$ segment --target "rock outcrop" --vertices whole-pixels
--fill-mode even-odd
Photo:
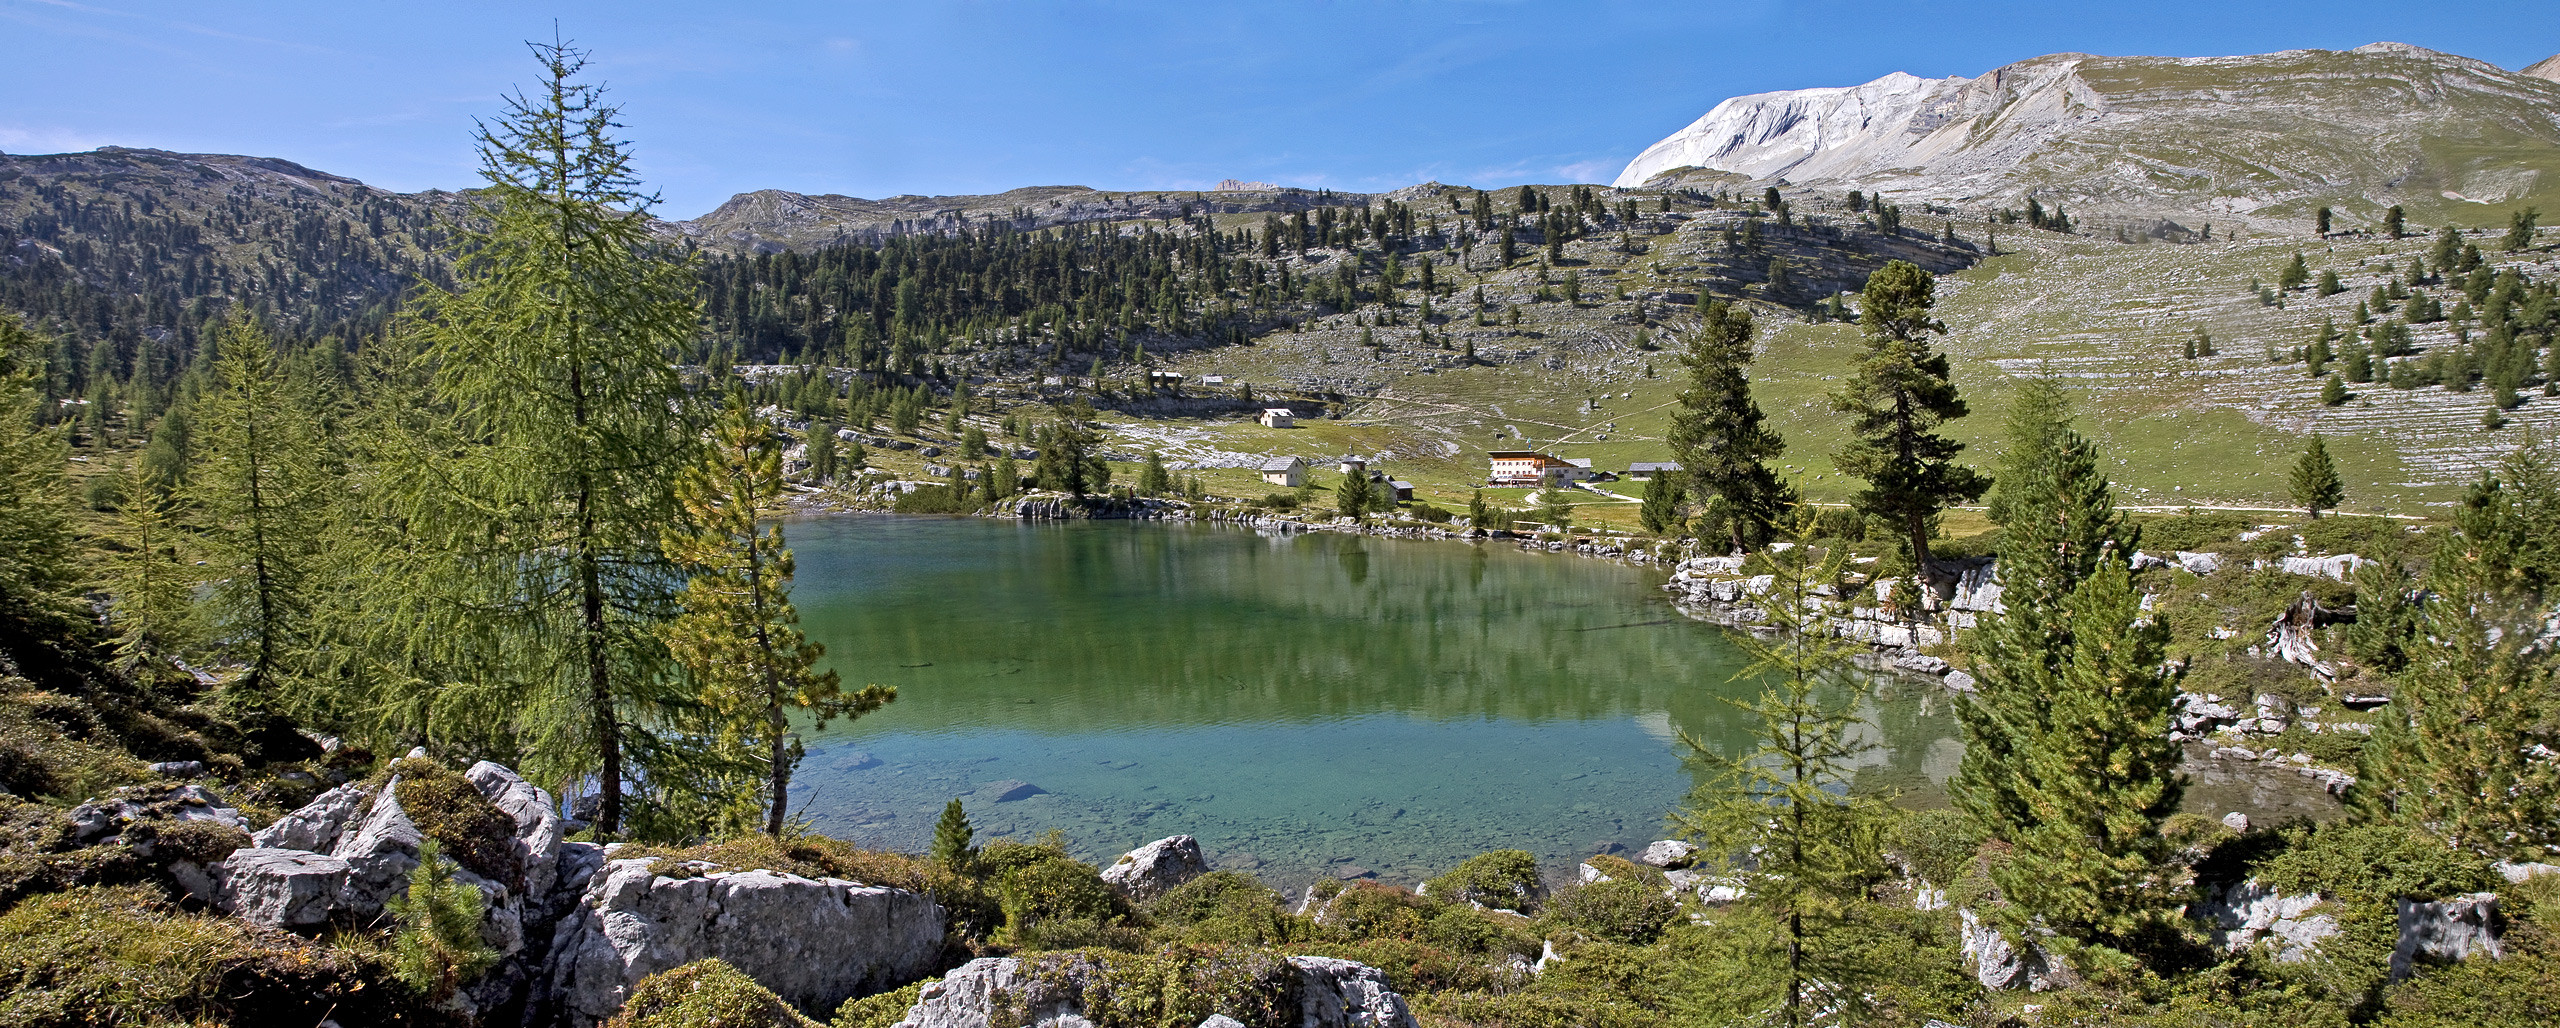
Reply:
[[[696,863],[659,875],[648,858],[609,860],[553,932],[548,994],[568,1024],[581,1028],[601,1022],[618,1010],[632,986],[651,974],[714,956],[725,961],[805,1012],[824,1014],[846,999],[892,988],[930,973],[943,947],[946,918],[943,907],[919,893],[831,878],[813,879],[771,870],[723,870]]]
[[[2317,912],[2324,900],[2316,894],[2294,896],[2283,894],[2254,880],[2232,884],[2204,910],[2218,946],[2234,954],[2264,943],[2276,963],[2297,963],[2313,958],[2321,941],[2339,934],[2340,923],[2329,914]]]
[[[244,920],[263,927],[291,929],[317,929],[329,922],[349,873],[348,863],[332,856],[296,849],[274,848],[242,848],[207,868],[215,887],[214,907],[229,911]]]
[[[1962,954],[1979,983],[1989,990],[2024,989],[2038,993],[2076,982],[2076,976],[2065,962],[2032,941],[2022,946],[2014,943],[1999,929],[1979,918],[1970,909],[1960,909]]]
[[[2498,896],[2494,893],[2480,892],[2424,901],[2402,898],[2397,900],[2398,940],[2390,962],[2390,976],[2394,982],[2409,977],[2420,962],[2441,963],[2459,961],[2479,953],[2498,960],[2505,956],[2499,940]]]
[[[1686,868],[1694,862],[1697,847],[1684,841],[1676,840],[1660,840],[1650,844],[1635,858],[1637,862],[1658,868],[1669,870]]]
[[[1189,835],[1177,835],[1150,843],[1122,855],[1110,866],[1100,871],[1102,880],[1135,902],[1151,899],[1208,872],[1209,868],[1196,839]]]
[[[1103,968],[1089,959],[1072,957],[1033,965],[1018,957],[976,959],[922,989],[918,1001],[895,1028],[985,1028],[1016,1024],[1069,1028],[1093,1023],[1086,1019],[1085,998],[1096,993]],[[1373,967],[1339,959],[1302,956],[1287,959],[1295,978],[1296,1023],[1304,1028],[1419,1028],[1403,997],[1388,986],[1383,973]],[[1201,1025],[1239,1023],[1219,1011]]]

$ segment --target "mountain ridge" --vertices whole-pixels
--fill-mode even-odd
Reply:
[[[2031,197],[2129,213],[2204,215],[2293,226],[2321,204],[2374,210],[2395,203],[2430,214],[2468,203],[2521,203],[2560,195],[2560,83],[2460,56],[2387,41],[2345,51],[2303,50],[2225,57],[2177,58],[2052,54],[2014,62],[1973,78],[1927,79],[1899,72],[1856,86],[1770,92],[1730,98],[1632,159],[1613,184],[1626,187],[1675,181],[1686,169],[1704,169],[1814,187],[1857,188],[1967,206],[2016,206]]]

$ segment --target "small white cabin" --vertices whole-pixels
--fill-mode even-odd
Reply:
[[[1291,409],[1283,408],[1270,408],[1263,410],[1258,420],[1264,427],[1275,428],[1289,428],[1294,427],[1295,415]]]
[[[1292,488],[1301,487],[1305,481],[1306,463],[1298,457],[1269,457],[1258,468],[1260,476],[1266,483]]]

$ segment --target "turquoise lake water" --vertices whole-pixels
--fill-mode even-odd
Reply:
[[[1666,835],[1663,819],[1692,784],[1680,765],[1679,732],[1730,753],[1744,746],[1742,715],[1723,700],[1757,692],[1731,678],[1747,661],[1723,630],[1681,617],[1668,603],[1661,572],[1504,546],[1366,539],[1327,533],[1268,535],[1226,526],[1115,522],[1019,523],[982,519],[849,516],[790,521],[804,625],[848,683],[896,685],[901,697],[880,713],[812,735],[793,796],[818,831],[867,845],[921,852],[947,799],[961,797],[982,838],[1061,830],[1079,856],[1099,860],[1167,834],[1195,834],[1216,866],[1254,871],[1277,886],[1363,873],[1408,885],[1488,848],[1525,848],[1558,870],[1613,845],[1635,848]],[[1855,786],[1930,800],[1960,754],[1946,696],[1932,686],[1887,686],[1868,712],[1877,749]]]

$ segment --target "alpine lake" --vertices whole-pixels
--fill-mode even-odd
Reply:
[[[1223,525],[1108,521],[1045,522],[851,515],[794,519],[784,525],[798,561],[795,597],[806,630],[850,689],[873,683],[897,687],[897,701],[867,717],[804,732],[807,753],[793,784],[793,807],[816,831],[869,847],[922,853],[948,800],[960,798],[981,839],[1059,831],[1078,858],[1102,863],[1154,838],[1191,833],[1214,865],[1294,889],[1325,876],[1414,884],[1486,849],[1526,849],[1559,876],[1586,856],[1671,836],[1666,817],[1693,786],[1682,737],[1729,756],[1751,747],[1749,656],[1730,631],[1682,616],[1668,601],[1664,571],[1495,544],[1390,540],[1324,532],[1281,534]],[[1885,676],[1862,707],[1869,750],[1848,788],[1936,807],[1961,754],[1951,697],[1935,680]],[[2198,776],[2190,809],[2317,812],[2297,786],[2256,776]]]

